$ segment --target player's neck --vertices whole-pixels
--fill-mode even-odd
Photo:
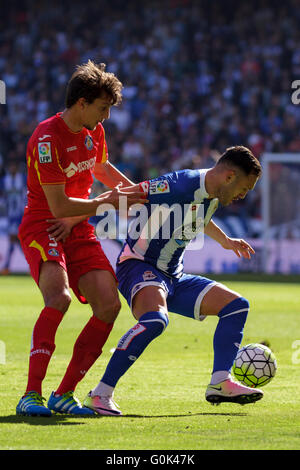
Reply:
[[[207,192],[209,196],[209,198],[213,198],[217,197],[218,184],[217,181],[216,175],[214,169],[215,168],[212,168],[208,170],[205,177],[205,187]]]
[[[74,113],[72,109],[66,109],[62,112],[61,117],[72,132],[80,132],[83,128],[83,126],[81,122],[78,118],[75,112]]]

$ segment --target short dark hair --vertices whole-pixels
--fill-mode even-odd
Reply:
[[[244,171],[245,175],[253,174],[257,176],[261,176],[262,168],[259,161],[247,147],[241,146],[233,146],[228,148],[221,156],[216,165],[222,164],[234,166]]]
[[[113,73],[105,72],[106,64],[103,63],[97,64],[90,60],[87,63],[77,66],[75,71],[69,81],[67,86],[65,103],[67,108],[69,108],[75,104],[82,96],[88,103],[92,103],[96,99],[100,97],[103,92],[107,93],[112,98],[112,105],[119,104],[122,100],[122,91],[123,85]]]

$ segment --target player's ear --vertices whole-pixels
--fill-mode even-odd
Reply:
[[[231,169],[227,169],[225,172],[225,182],[228,184],[232,183],[236,178],[237,175],[236,174],[235,170]]]
[[[85,98],[82,97],[78,99],[76,103],[80,108],[81,109],[83,110],[85,107],[87,103],[85,99]]]

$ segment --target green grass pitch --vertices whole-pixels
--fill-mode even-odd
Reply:
[[[272,382],[264,387],[265,397],[253,405],[223,404],[215,408],[205,401],[204,394],[210,375],[212,363],[212,340],[217,318],[209,318],[200,323],[170,313],[170,324],[165,333],[155,340],[119,383],[114,396],[124,414],[122,418],[111,417],[79,418],[56,415],[49,419],[20,417],[15,415],[15,408],[26,384],[29,351],[32,328],[42,305],[41,295],[31,278],[26,276],[0,277],[0,450],[78,450],[82,449],[109,450],[163,450],[238,449],[243,450],[266,449],[279,449],[283,450],[300,449],[300,374],[299,283],[275,282],[265,282],[265,278],[244,282],[239,277],[224,283],[250,300],[251,309],[245,329],[243,344],[268,340],[278,362],[278,371]],[[56,348],[44,382],[43,395],[47,398],[60,382],[71,355],[73,343],[90,315],[89,307],[81,305],[75,298],[57,333]],[[80,400],[97,384],[118,340],[134,323],[128,308],[123,299],[123,307],[101,357],[78,386],[76,394]]]

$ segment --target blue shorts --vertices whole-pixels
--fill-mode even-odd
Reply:
[[[218,283],[204,277],[194,275],[184,274],[179,279],[167,275],[150,264],[134,259],[129,259],[116,266],[116,273],[119,283],[118,287],[121,293],[125,297],[131,309],[134,295],[146,286],[153,285],[163,288],[166,293],[168,311],[198,320],[204,320],[205,316],[200,314],[200,308],[202,300],[205,295],[213,286],[218,285]]]

